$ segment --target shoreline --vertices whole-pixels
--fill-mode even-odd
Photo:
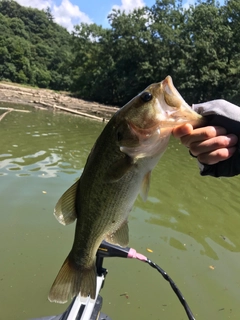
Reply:
[[[118,107],[110,106],[103,105],[96,102],[91,102],[69,96],[67,92],[56,92],[52,90],[48,89],[44,89],[31,87],[26,87],[20,84],[10,83],[4,82],[0,82],[0,103],[12,104],[21,105],[27,105],[36,108],[48,109],[57,110],[60,112],[70,112],[80,116],[87,117],[95,120],[102,121],[106,121],[110,119],[115,112],[119,109]]]

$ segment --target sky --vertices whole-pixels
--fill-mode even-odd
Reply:
[[[70,33],[73,29],[74,25],[82,23],[95,23],[104,27],[108,27],[107,17],[113,8],[123,10],[127,13],[136,8],[147,6],[151,7],[155,2],[155,0],[16,0],[20,5],[41,9],[51,8],[51,11],[56,23],[57,23],[65,27]],[[190,4],[194,4],[195,0],[183,0],[183,6],[187,8]],[[223,4],[224,0],[220,0],[220,4]]]

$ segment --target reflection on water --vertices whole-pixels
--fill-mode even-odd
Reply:
[[[0,195],[1,203],[0,248],[1,259],[0,270],[0,289],[1,312],[0,319],[26,319],[60,313],[67,307],[47,302],[48,291],[63,261],[71,248],[75,225],[64,227],[58,224],[52,214],[54,206],[59,197],[80,175],[89,152],[104,124],[68,115],[36,110],[29,113],[10,112],[0,123]],[[197,319],[239,319],[240,313],[238,298],[240,287],[239,275],[240,253],[239,178],[217,179],[199,176],[195,160],[188,155],[187,150],[172,138],[167,152],[153,172],[149,197],[145,204],[139,197],[129,218],[130,238],[130,245],[150,258],[166,270],[176,282],[185,296]],[[109,273],[102,293],[104,300],[103,310],[114,320],[131,319],[186,319],[183,309],[169,286],[160,276],[140,262],[121,259],[106,259],[105,263]],[[153,253],[147,252],[147,248],[153,249]],[[128,299],[122,294],[128,292]]]
[[[1,148],[0,162],[1,175],[15,174],[17,176],[35,176],[47,178],[56,176],[58,172],[75,173],[84,166],[84,163],[92,143],[92,136],[96,136],[96,132],[85,134],[85,131],[88,126],[89,121],[83,120],[81,125],[76,121],[76,117],[66,115],[65,118],[58,114],[53,114],[52,112],[35,110],[34,112],[25,114],[11,113],[1,123],[1,138],[4,144]],[[102,127],[98,125],[99,131]]]

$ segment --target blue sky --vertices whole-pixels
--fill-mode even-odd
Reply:
[[[20,4],[24,6],[28,6],[40,9],[44,9],[50,7],[56,22],[60,24],[66,28],[70,31],[73,31],[73,26],[82,22],[87,23],[95,23],[107,27],[107,16],[113,8],[118,8],[127,12],[131,11],[135,8],[145,6],[152,6],[155,2],[155,0],[15,0]],[[194,4],[195,0],[183,0],[183,6],[189,6],[189,4]],[[220,3],[223,4],[224,0],[220,0]]]

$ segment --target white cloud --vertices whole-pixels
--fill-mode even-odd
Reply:
[[[28,7],[36,8],[40,10],[45,9],[49,7],[51,10],[55,22],[61,25],[67,29],[71,32],[73,29],[74,25],[80,24],[81,22],[86,23],[93,23],[93,21],[83,12],[82,12],[78,6],[73,4],[68,0],[62,0],[61,4],[58,6],[51,0],[16,0],[19,4]]]
[[[23,6],[29,7],[36,8],[40,10],[45,9],[48,7],[51,7],[52,1],[50,0],[51,1],[45,0],[17,0],[18,3]]]
[[[81,11],[77,5],[73,5],[69,0],[62,0],[62,3],[58,6],[54,5],[52,9],[52,13],[54,18],[55,18],[55,22],[56,22],[61,25],[68,29],[69,31],[73,30],[73,26],[82,22],[84,23],[88,23],[89,24],[94,22],[83,12]]]
[[[191,6],[189,5],[194,5],[195,4],[195,0],[185,0],[187,1],[183,4],[183,8],[186,9],[187,9]]]
[[[142,0],[121,0],[121,4],[122,3],[119,7],[119,5],[115,5],[111,8],[113,9],[122,10],[120,11],[125,11],[127,13],[134,10],[134,9],[144,7],[145,5],[144,1]]]

